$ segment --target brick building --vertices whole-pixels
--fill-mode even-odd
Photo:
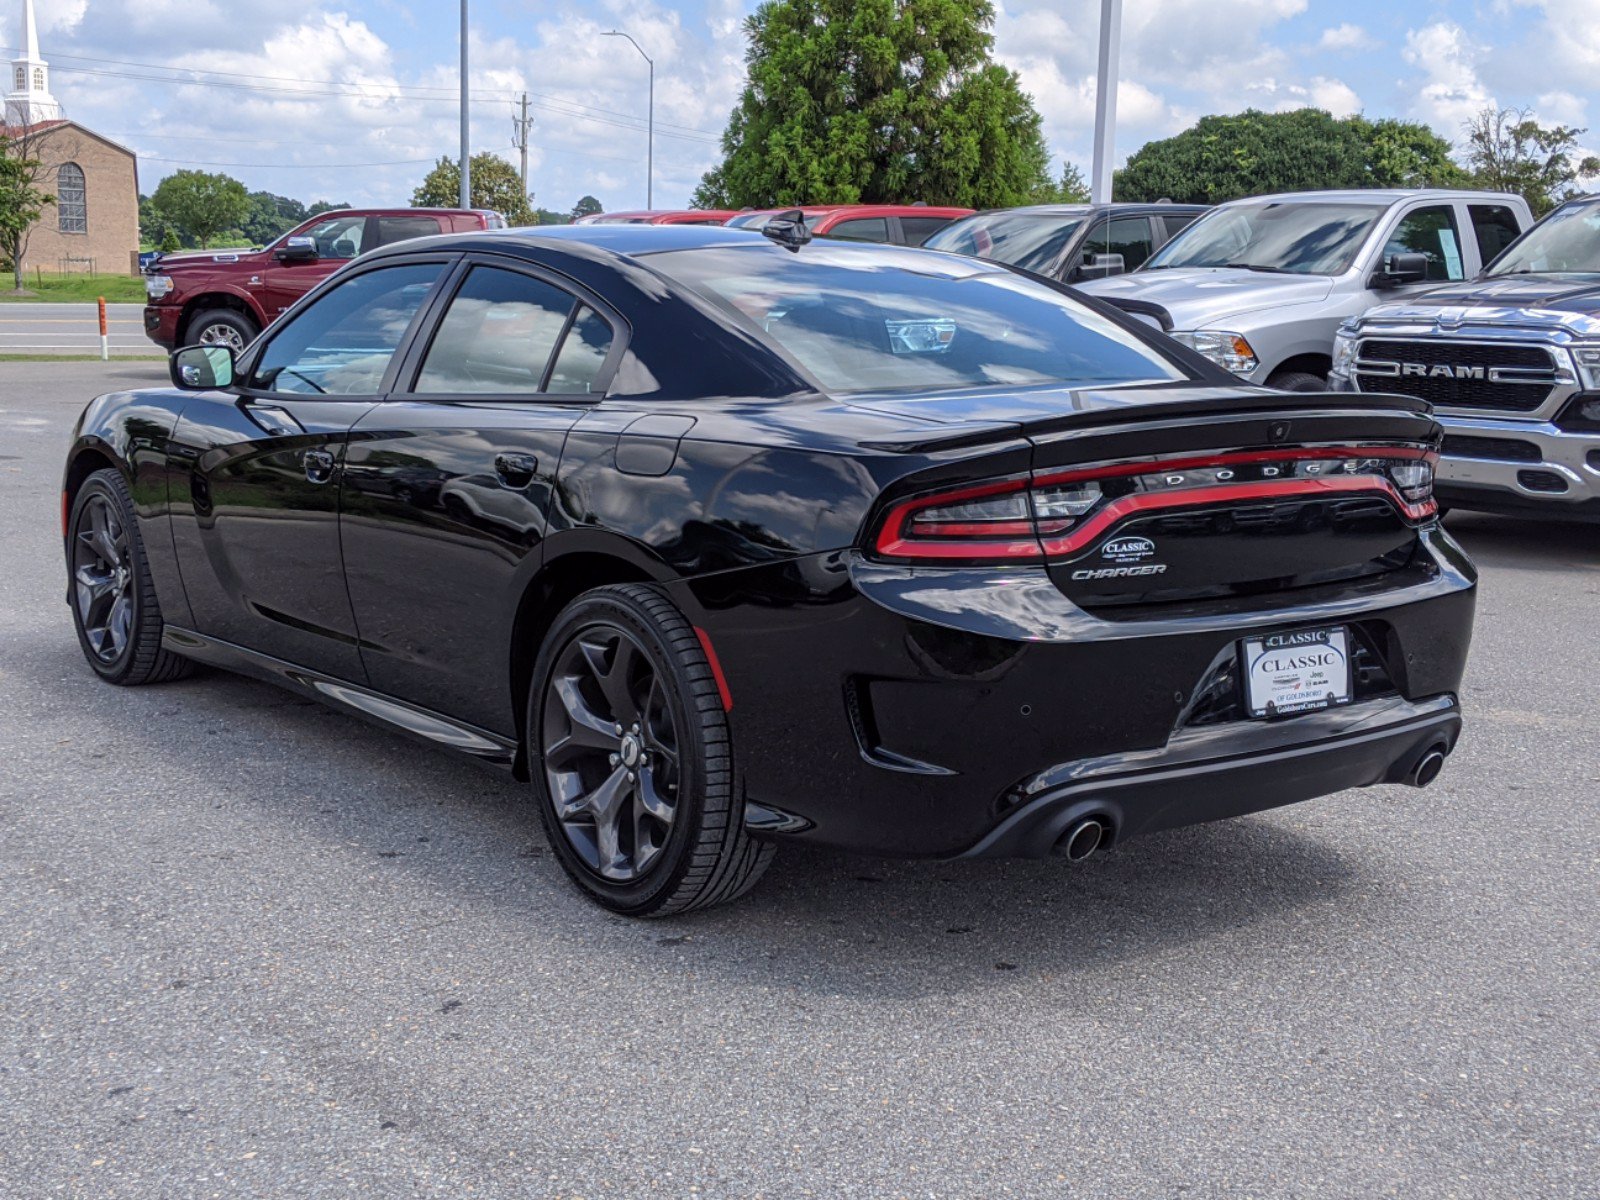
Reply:
[[[32,231],[23,260],[26,272],[134,272],[139,243],[137,159],[132,151],[64,117],[60,105],[49,91],[48,66],[39,55],[32,0],[23,0],[23,54],[12,61],[11,89],[4,98],[4,132],[26,156],[42,163],[36,186],[55,198]]]

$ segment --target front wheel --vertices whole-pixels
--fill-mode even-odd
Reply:
[[[755,884],[771,859],[773,846],[753,840],[745,830],[731,747],[729,725],[716,681],[694,628],[662,593],[646,585],[615,585],[588,592],[563,611],[544,640],[533,674],[527,732],[531,775],[549,841],[567,873],[589,897],[610,910],[636,917],[666,916],[735,899]]]
[[[1270,378],[1266,383],[1269,388],[1294,392],[1326,392],[1328,388],[1327,380],[1311,373],[1298,371],[1281,371]]]
[[[225,345],[238,355],[257,335],[260,329],[249,316],[231,309],[214,309],[199,313],[189,324],[186,339],[189,344]]]
[[[128,686],[172,680],[188,674],[194,664],[162,647],[163,620],[136,520],[131,494],[123,476],[116,469],[104,469],[89,475],[74,499],[69,522],[68,560],[74,623],[83,653],[92,669],[109,683]]]

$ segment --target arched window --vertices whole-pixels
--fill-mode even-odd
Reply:
[[[14,90],[19,92],[26,90],[27,84],[27,69],[23,66],[19,65],[14,68]]]
[[[33,82],[34,90],[41,91],[46,90],[45,77],[45,71],[43,67],[36,66],[33,71]]]
[[[64,233],[87,233],[86,181],[82,169],[76,163],[67,163],[59,166],[57,180],[57,202],[59,230]]]

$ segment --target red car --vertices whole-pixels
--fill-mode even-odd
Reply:
[[[225,344],[240,352],[257,334],[327,276],[364,251],[415,237],[503,228],[507,225],[501,214],[484,210],[398,208],[394,209],[341,209],[318,214],[260,250],[162,255],[144,270],[148,301],[143,317],[147,336],[167,349],[194,343]]]
[[[805,206],[801,208],[807,228],[814,234],[839,239],[920,246],[927,238],[954,221],[973,214],[974,209],[920,205],[841,205],[837,206]],[[725,222],[728,228],[761,229],[774,215],[795,210],[791,207],[739,212]]]
[[[712,210],[684,209],[680,210],[638,210],[601,213],[579,218],[576,223],[581,224],[722,225],[730,218],[742,215],[735,210]]]

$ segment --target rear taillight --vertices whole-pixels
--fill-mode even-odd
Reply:
[[[982,561],[1036,560],[1073,554],[1132,513],[1307,496],[1368,492],[1385,495],[1408,520],[1421,523],[1436,514],[1432,493],[1436,453],[1413,447],[1317,447],[1270,451],[1249,451],[1194,458],[1115,463],[1012,477],[925,494],[894,504],[884,516],[872,545],[886,558]]]

